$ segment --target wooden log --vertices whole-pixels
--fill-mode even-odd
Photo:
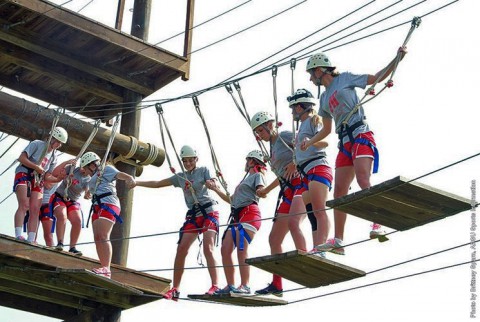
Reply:
[[[8,94],[0,91],[0,131],[19,137],[26,140],[44,139],[49,133],[54,117],[54,110]],[[67,142],[60,150],[72,155],[76,155],[93,130],[93,124],[62,114],[58,123],[58,126],[64,127],[69,134],[69,138]],[[165,154],[163,150],[152,145],[138,141],[138,145],[135,152],[131,158],[140,162],[146,161],[149,157],[151,149],[155,149],[159,152],[151,164],[158,166],[162,165],[165,158]],[[90,149],[102,156],[108,143],[110,137],[111,131],[105,128],[100,128],[92,142]],[[117,133],[111,149],[111,151],[123,155],[127,155],[130,150],[132,139],[128,136]]]

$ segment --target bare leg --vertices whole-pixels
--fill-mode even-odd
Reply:
[[[66,207],[62,205],[63,206],[57,206],[54,210],[54,214],[56,218],[56,230],[57,242],[60,243],[64,244],[64,236],[66,228],[67,215],[67,211]]]
[[[292,202],[289,214],[289,220],[288,224],[296,249],[306,251],[307,249],[305,238],[301,229],[300,228],[301,223],[302,223],[306,216],[306,212],[305,205],[303,201],[301,196],[294,196]]]
[[[112,256],[112,248],[110,240],[110,236],[114,223],[108,220],[101,217],[94,221],[92,225],[93,227],[94,237],[97,253],[102,267],[106,267],[110,269],[111,260]]]
[[[351,166],[336,168],[335,171],[334,197],[334,198],[338,198],[346,195],[353,180],[355,175],[354,168]],[[336,209],[334,209],[335,234],[334,236],[339,239],[344,240],[344,232],[347,214],[346,213]]]
[[[316,236],[314,241],[315,245],[319,245],[325,243],[327,239],[330,226],[329,220],[325,209],[327,205],[325,205],[328,194],[328,187],[324,184],[320,182],[314,181],[309,181],[309,192],[312,205],[314,212],[315,217],[317,221],[317,231],[315,232]]]
[[[209,274],[212,281],[212,285],[218,285],[218,274],[217,263],[214,255],[215,243],[215,239],[218,232],[209,230],[203,233],[203,250],[207,263]]]
[[[237,255],[239,265],[239,269],[241,278],[241,285],[247,286],[249,285],[250,271],[250,267],[245,261],[248,257],[248,250],[249,244],[245,239],[244,244],[244,250],[240,251],[237,246]],[[250,240],[253,241],[255,234],[254,232],[247,230],[245,230],[245,234],[246,233],[250,236]],[[238,246],[239,244],[239,240],[237,239],[237,244]],[[237,234],[237,238],[239,239],[239,234]]]
[[[235,269],[233,265],[233,260],[232,253],[233,255],[234,245],[232,235],[230,230],[228,230],[222,242],[221,252],[222,258],[222,265],[223,263],[227,284],[230,285],[235,285]]]
[[[15,213],[14,220],[14,227],[22,227],[26,213],[27,210],[28,212],[29,206],[29,199],[27,196],[27,186],[25,185],[17,185],[16,190],[16,198],[17,196],[18,207]]]
[[[173,288],[179,288],[184,271],[185,261],[186,257],[191,246],[197,237],[197,233],[184,233],[180,242],[177,247],[177,252],[175,258],[174,265]]]
[[[70,238],[70,248],[75,247],[78,241],[81,231],[82,220],[80,210],[74,210],[68,212],[68,219],[72,225],[71,229]]]

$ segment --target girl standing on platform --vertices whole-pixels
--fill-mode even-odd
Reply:
[[[294,196],[295,190],[301,188],[301,180],[293,161],[293,133],[289,131],[285,131],[278,133],[274,124],[274,118],[269,112],[258,112],[252,118],[250,123],[252,129],[259,139],[270,143],[270,160],[272,169],[278,178],[266,187],[258,190],[257,193],[260,197],[265,197],[271,190],[280,185],[280,191],[272,229],[269,236],[269,241],[271,254],[279,254],[283,252],[282,247],[282,242],[287,234],[290,230],[296,249],[306,251],[307,248],[304,236],[299,226],[305,218],[305,207],[301,195]],[[261,295],[271,294],[282,297],[283,293],[282,277],[273,273],[273,281],[266,287],[254,293]]]
[[[339,137],[339,150],[335,164],[335,177],[334,198],[339,198],[346,195],[354,177],[362,190],[371,187],[370,178],[373,164],[373,173],[377,172],[378,166],[378,153],[373,134],[366,120],[366,116],[361,105],[357,108],[359,100],[355,87],[362,88],[383,80],[394,70],[396,58],[383,69],[374,75],[365,74],[357,75],[348,72],[340,73],[324,53],[318,53],[311,56],[307,63],[306,70],[310,75],[310,81],[319,88],[323,85],[325,89],[320,98],[319,114],[322,118],[324,128],[308,141],[303,142],[302,149],[306,149],[316,142],[326,137],[332,130],[332,118],[335,122],[335,130]],[[347,214],[334,208],[335,236],[322,245],[318,245],[317,249],[323,251],[331,251],[338,254],[344,255],[343,243],[345,226]],[[386,241],[385,232],[379,224],[373,223],[369,238],[378,238]],[[401,60],[406,53],[406,47],[402,47],[398,50]]]
[[[323,128],[321,120],[313,108],[315,104],[315,100],[310,92],[305,89],[299,89],[291,96],[287,98],[295,121],[300,122],[300,126],[296,137],[295,146],[295,159],[297,164],[297,168],[301,174],[302,178],[302,188],[297,190],[295,194],[303,194],[304,201],[306,206],[307,212],[315,216],[311,218],[314,246],[325,243],[327,238],[330,224],[326,211],[326,202],[329,190],[333,181],[332,170],[328,164],[325,151],[326,143],[321,141],[311,145],[305,150],[300,149],[303,142],[307,142],[319,132]],[[324,258],[326,253],[320,251],[319,255]]]
[[[56,127],[52,130],[50,143],[47,141],[35,140],[29,143],[18,159],[20,165],[16,168],[13,191],[16,193],[18,204],[14,219],[15,237],[20,240],[26,240],[22,235],[22,227],[27,210],[32,215],[28,217],[27,229],[28,233],[27,242],[35,242],[39,221],[39,213],[43,195],[43,189],[44,181],[58,182],[59,180],[51,174],[57,162],[57,155],[56,150],[66,143],[68,138],[68,134],[64,128]]]
[[[237,186],[231,199],[215,185],[212,189],[225,201],[231,204],[232,211],[230,216],[232,220],[226,230],[222,239],[222,245],[221,249],[222,257],[222,261],[227,282],[227,286],[223,289],[217,291],[216,294],[240,293],[247,294],[251,293],[249,285],[250,273],[250,267],[244,262],[248,256],[248,249],[249,245],[260,228],[261,224],[261,214],[258,205],[259,197],[257,192],[266,186],[264,177],[266,168],[263,154],[259,150],[254,150],[247,154],[245,168],[246,174],[241,183]],[[233,265],[233,260],[232,253],[237,246],[237,256],[241,279],[241,283],[239,287],[235,287],[235,269]]]
[[[125,181],[128,188],[135,188],[135,179],[127,173],[121,172],[112,165],[108,164],[105,165],[104,171],[101,171],[99,161],[95,160],[85,165],[93,174],[89,183],[89,189],[92,199],[92,224],[95,244],[101,267],[92,269],[93,272],[104,277],[111,278],[111,273],[110,268],[112,256],[112,246],[110,240],[110,236],[114,225],[116,221],[122,222],[120,215],[121,210],[120,206],[120,202],[116,194],[115,180],[121,180]]]
[[[173,287],[163,296],[166,299],[177,301],[179,297],[180,293],[179,289],[184,270],[185,260],[189,250],[193,243],[200,234],[203,234],[203,252],[205,256],[212,284],[206,294],[213,295],[218,289],[218,280],[217,263],[214,256],[215,241],[218,235],[219,229],[219,214],[215,206],[217,203],[209,193],[208,188],[214,187],[215,183],[209,171],[206,167],[197,167],[198,156],[196,151],[191,146],[183,146],[180,152],[180,156],[186,172],[158,181],[137,181],[135,185],[152,188],[159,188],[168,186],[172,186],[182,188],[184,194],[185,202],[188,208],[184,224],[180,230],[180,238],[178,242],[177,250],[174,263]]]

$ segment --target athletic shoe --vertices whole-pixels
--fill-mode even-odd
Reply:
[[[59,251],[63,251],[63,247],[64,247],[63,243],[59,242],[55,248],[55,249]]]
[[[163,295],[163,298],[169,300],[178,301],[180,294],[180,292],[175,288],[173,288],[168,291],[168,292]]]
[[[213,295],[219,290],[221,289],[218,286],[214,285],[213,284],[205,294],[208,295]]]
[[[371,225],[372,229],[369,235],[370,239],[375,239],[376,237],[379,241],[380,242],[384,242],[388,240],[389,240],[387,236],[385,231],[380,224],[374,223]]]
[[[227,285],[225,288],[216,290],[214,293],[216,295],[226,294],[235,293],[240,293],[238,289],[232,285]]]
[[[322,259],[326,259],[326,252],[322,251],[318,251],[318,250],[314,248],[314,249],[307,253],[310,255],[312,255],[318,257]]]
[[[106,267],[101,267],[99,268],[94,268],[93,267],[92,272],[96,274],[110,279],[111,277],[111,271]]]
[[[345,255],[344,246],[344,244],[342,240],[337,238],[332,238],[334,239],[329,239],[323,244],[315,246],[316,250],[322,252],[331,252],[335,254],[341,255]]]
[[[21,236],[17,236],[16,239],[17,240],[22,241],[26,241],[26,238],[24,236],[20,235]]]
[[[249,287],[245,285],[240,285],[237,289],[238,292],[236,293],[245,294],[251,294],[251,292],[250,287]]]
[[[268,286],[262,289],[255,291],[255,294],[260,295],[267,295],[271,294],[276,296],[278,297],[282,297],[283,295],[283,289],[278,289],[275,285],[271,284],[268,284]]]
[[[77,247],[71,247],[69,250],[69,252],[73,254],[78,256],[82,256],[84,254],[79,250],[75,248]]]

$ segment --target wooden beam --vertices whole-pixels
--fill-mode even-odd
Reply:
[[[184,47],[184,51],[183,55],[187,60],[186,64],[187,66],[186,71],[182,77],[182,80],[187,81],[190,76],[191,51],[192,51],[193,28],[194,20],[194,10],[195,0],[187,0],[186,22],[185,27]]]
[[[49,58],[24,49],[7,42],[0,41],[0,46],[3,50],[0,54],[0,58],[4,58],[3,60],[41,74],[43,76],[58,80],[64,83],[65,92],[69,94],[72,88],[80,89],[84,91],[108,100],[119,103],[123,102],[122,88],[112,83],[91,75],[82,70],[76,69],[53,60]],[[22,75],[19,75],[17,82],[22,82]],[[96,84],[92,87],[90,84]],[[71,89],[65,89],[69,86]]]
[[[118,0],[117,12],[115,25],[115,29],[121,31],[122,27],[123,19],[125,4],[125,0]]]
[[[8,124],[14,124],[20,120],[26,124],[30,123],[29,129],[33,127],[37,130],[34,137],[21,137],[28,140],[39,139],[43,139],[49,132],[53,119],[54,111],[45,107],[42,108],[38,105],[33,103],[2,92],[0,92],[0,107],[1,111],[0,118],[0,130],[5,130],[5,132],[14,135],[20,135],[16,132],[10,133],[12,126]],[[64,127],[69,133],[69,139],[62,149],[62,151],[69,151],[70,154],[76,155],[85,141],[89,136],[93,129],[93,125],[71,117],[62,113],[58,125]],[[127,155],[130,149],[131,140],[128,136],[117,133],[111,150],[122,155]],[[133,160],[145,161],[149,156],[151,145],[139,141],[137,149],[132,158]],[[93,140],[91,144],[106,147],[110,138],[111,130],[100,128]],[[162,166],[165,156],[164,151],[157,147],[158,153],[157,157],[152,163],[153,165]],[[30,132],[27,133],[22,130],[20,134],[34,134]],[[18,127],[13,130],[19,130]]]
[[[289,303],[284,300],[267,297],[256,295],[251,295],[239,294],[229,293],[231,294],[209,295],[205,294],[197,295],[188,295],[188,298],[201,301],[227,304],[239,306],[252,307],[277,306],[285,305]]]
[[[4,292],[0,291],[0,305],[6,307],[19,310],[50,317],[63,320],[69,318],[78,314],[78,309],[62,306],[57,305],[57,304],[39,300],[40,299],[32,298],[25,302],[25,298],[19,295],[13,294],[8,292]]]

